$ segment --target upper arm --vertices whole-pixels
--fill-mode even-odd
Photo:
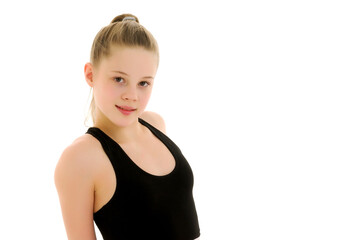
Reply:
[[[164,119],[158,114],[154,112],[148,111],[146,111],[142,113],[140,117],[150,124],[164,133],[166,133],[166,127]]]
[[[94,187],[93,179],[94,179],[91,168],[91,164],[87,164],[86,155],[78,145],[70,146],[65,150],[60,158],[55,170],[54,178],[60,201],[62,212],[64,222],[68,238],[69,240],[86,239],[96,239],[94,228],[93,219]]]

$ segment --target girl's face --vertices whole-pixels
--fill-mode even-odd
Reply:
[[[96,107],[95,111],[96,115],[95,124],[99,122],[111,122],[117,126],[124,127],[134,123],[145,109],[151,95],[153,85],[157,69],[158,61],[156,54],[142,48],[112,47],[110,56],[104,57],[93,71],[92,76],[92,81],[89,82],[88,75],[87,78],[89,85],[93,87],[94,96]]]

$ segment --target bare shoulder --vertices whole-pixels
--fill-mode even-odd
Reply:
[[[55,183],[58,180],[63,180],[63,178],[70,178],[85,177],[81,175],[85,175],[90,178],[94,172],[92,171],[96,170],[96,163],[97,155],[99,155],[99,149],[101,146],[99,142],[94,138],[88,134],[84,134],[78,138],[64,150],[57,164],[55,171]]]
[[[141,118],[152,125],[153,126],[158,129],[164,133],[166,133],[166,127],[164,119],[157,113],[150,111],[146,111],[142,113],[140,117]]]
[[[64,150],[60,158],[56,167],[54,177],[55,183],[58,193],[62,211],[63,218],[67,233],[69,239],[96,239],[93,222],[93,217],[94,195],[97,170],[99,163],[98,156],[102,152],[98,150],[101,146],[99,142],[89,134],[85,134],[77,139]]]

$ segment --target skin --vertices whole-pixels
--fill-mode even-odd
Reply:
[[[85,65],[84,72],[86,81],[93,89],[96,104],[94,126],[102,130],[120,145],[133,161],[142,169],[154,175],[165,175],[171,172],[175,166],[175,161],[167,148],[144,126],[138,122],[138,116],[165,133],[165,124],[160,115],[152,112],[144,111],[150,98],[156,72],[158,59],[155,54],[142,48],[128,48],[112,47],[110,56],[102,58],[98,66],[93,66],[90,62]],[[78,138],[63,151],[55,170],[55,182],[58,192],[67,235],[70,240],[96,239],[93,220],[93,213],[97,211],[111,199],[116,187],[116,177],[110,162],[103,150],[100,142],[88,133]],[[121,106],[126,105],[137,109],[129,115],[123,115],[115,105]]]

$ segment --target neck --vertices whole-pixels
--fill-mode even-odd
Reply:
[[[113,123],[106,118],[100,118],[102,119],[97,119],[94,124],[94,127],[96,127],[100,129],[119,144],[122,144],[137,141],[144,132],[144,131],[141,124],[139,123],[137,119],[132,123],[130,125],[124,126],[118,126]]]

